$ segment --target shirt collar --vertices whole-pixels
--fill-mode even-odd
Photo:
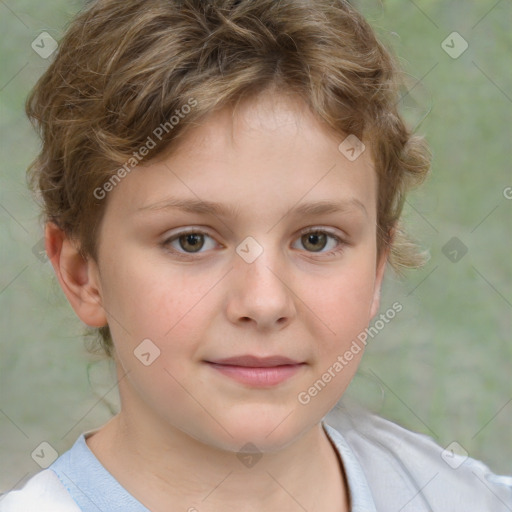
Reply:
[[[70,450],[61,455],[49,468],[55,472],[68,491],[71,496],[83,512],[98,512],[102,511],[117,512],[151,512],[134,498],[106,469],[95,456],[86,443],[85,438],[97,430],[95,429],[81,434]]]
[[[377,512],[375,504],[365,475],[361,466],[354,453],[340,432],[327,424],[323,419],[321,424],[336,450],[345,472],[348,484],[348,488],[350,497],[350,512]]]
[[[99,429],[94,429],[82,433],[71,449],[56,460],[50,467],[57,475],[66,487],[71,496],[84,512],[98,512],[107,506],[109,511],[116,512],[124,512],[128,510],[135,512],[149,512],[149,510],[133,497],[104,467],[89,448],[85,439]],[[321,424],[328,437],[335,448],[346,475],[351,506],[350,512],[377,512],[373,498],[363,470],[355,455],[340,432],[329,425],[323,419]]]

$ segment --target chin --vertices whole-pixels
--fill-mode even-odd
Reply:
[[[235,452],[246,451],[241,448],[247,445],[254,445],[259,452],[272,452],[281,450],[285,448],[303,434],[311,426],[306,422],[299,422],[297,416],[288,412],[279,415],[267,409],[266,413],[260,410],[250,412],[246,411],[237,415],[224,423],[226,429],[233,437],[222,431],[222,439],[220,448]],[[248,446],[247,451],[252,449]]]

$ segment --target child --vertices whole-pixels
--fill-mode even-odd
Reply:
[[[45,201],[46,249],[60,284],[76,314],[87,325],[97,329],[106,354],[115,359],[122,411],[100,428],[82,434],[71,449],[0,502],[0,511],[296,511],[351,512],[390,511],[512,511],[512,480],[494,475],[480,462],[444,451],[431,440],[365,412],[335,407],[357,370],[365,345],[362,334],[378,311],[380,289],[387,261],[397,270],[421,263],[398,223],[407,190],[425,179],[431,156],[423,139],[411,133],[397,113],[398,66],[361,16],[344,0],[101,0],[90,3],[68,29],[55,59],[27,101],[27,112],[42,132],[43,148],[32,168],[33,182]]]

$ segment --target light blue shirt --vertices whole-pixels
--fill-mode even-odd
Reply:
[[[119,483],[102,465],[86,444],[85,437],[86,433],[82,433],[71,448],[60,457],[48,468],[56,474],[82,512],[151,512],[126,491]],[[322,422],[324,429],[336,448],[340,457],[342,458],[352,502],[352,512],[375,512],[375,508],[371,494],[363,472],[355,457],[341,435],[334,429]]]
[[[443,449],[427,436],[409,431],[391,422],[360,409],[349,410],[336,408],[322,420],[322,426],[341,460],[347,477],[352,512],[487,512],[512,512],[512,477],[494,475],[482,462]],[[51,466],[32,477],[21,490],[8,493],[0,502],[0,512],[149,512],[147,508],[126,491],[103,466],[84,442],[87,432],[80,435],[70,450],[61,455]]]

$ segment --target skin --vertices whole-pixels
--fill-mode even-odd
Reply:
[[[341,397],[358,368],[363,349],[306,406],[298,402],[298,394],[309,389],[348,348],[376,313],[387,254],[378,257],[376,244],[377,180],[368,147],[353,163],[337,149],[343,138],[324,127],[297,97],[266,94],[240,105],[235,117],[230,109],[220,110],[188,134],[174,153],[135,169],[110,192],[99,236],[98,262],[82,259],[73,243],[51,222],[46,227],[46,248],[66,296],[80,319],[90,326],[110,325],[115,347],[122,412],[86,439],[89,447],[104,466],[134,496],[152,511],[176,510],[205,511],[268,510],[344,511],[349,504],[343,468],[320,422]],[[286,356],[306,363],[293,377],[271,388],[256,388],[241,384],[217,372],[203,361],[245,354]],[[149,207],[172,197],[214,201],[236,209],[238,216],[223,216]],[[346,201],[342,211],[318,215],[294,215],[292,210],[305,202]],[[133,354],[143,339],[150,339],[161,353],[148,367]],[[251,264],[244,260],[235,250],[250,235],[264,250]],[[243,465],[236,453],[249,442],[263,455],[253,467]],[[176,236],[184,228],[207,233],[195,247]],[[303,228],[328,230],[343,241],[329,237],[312,240],[300,234]]]

